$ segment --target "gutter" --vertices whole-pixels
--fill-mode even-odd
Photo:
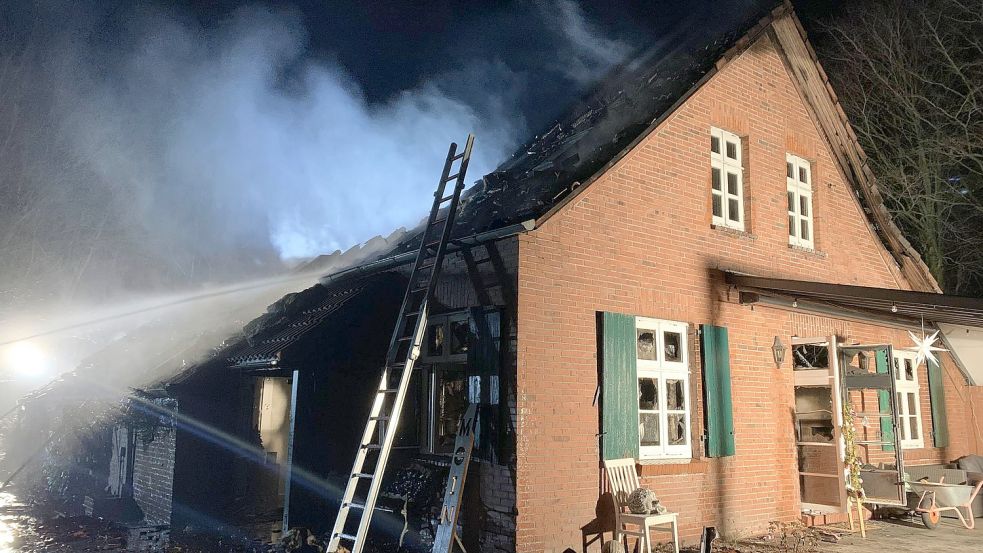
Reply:
[[[418,254],[417,250],[409,251],[346,269],[321,277],[318,282],[324,286],[349,278],[384,271],[414,262]],[[537,225],[536,220],[530,219],[523,222],[460,238],[449,240],[445,253],[452,253],[535,230]]]

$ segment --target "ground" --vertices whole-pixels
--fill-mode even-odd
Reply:
[[[944,519],[936,530],[928,530],[918,522],[896,521],[876,522],[865,540],[858,534],[853,534],[843,537],[838,544],[823,543],[819,550],[824,553],[828,552],[845,553],[875,552],[880,553],[903,553],[907,552],[932,553],[952,553],[974,551],[983,551],[983,519],[977,519],[979,527],[973,530],[967,530],[956,519]]]

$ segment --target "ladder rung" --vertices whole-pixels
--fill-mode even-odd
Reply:
[[[380,450],[382,446],[378,444],[365,444],[360,447],[367,450]]]
[[[409,312],[404,314],[404,317],[408,318],[409,317],[413,317],[417,316],[421,314],[421,311],[418,310],[416,311]]]
[[[452,194],[447,196],[441,197],[440,202],[441,203],[445,202],[453,198],[455,196]]]
[[[351,502],[345,505],[349,508],[353,508],[363,510],[365,509],[365,505],[363,504]]]
[[[383,390],[378,390],[378,393],[382,393],[386,394],[397,393],[399,389],[381,389]]]
[[[356,540],[356,536],[344,533],[340,533],[335,535],[340,539],[342,539],[354,542]]]
[[[426,248],[430,248],[436,246],[440,244],[440,240],[436,240],[438,241],[433,241],[425,244],[424,247]]]
[[[350,476],[353,478],[371,479],[375,476],[374,475],[370,473],[364,473],[358,472],[360,473],[354,473]]]
[[[390,420],[391,416],[373,416],[368,418],[371,420],[382,421],[386,421]]]
[[[425,286],[421,287],[415,288],[411,290],[411,293],[415,293],[427,290],[430,287],[428,286]]]
[[[405,342],[413,339],[415,337],[412,335],[408,335],[410,336],[404,336],[398,339],[397,338],[397,342]]]
[[[460,174],[459,172],[458,172],[445,178],[444,182],[449,182],[454,180],[457,179]]]
[[[455,161],[464,157],[465,153],[465,152],[462,151],[462,153],[456,155],[451,158],[451,161]]]
[[[447,219],[446,215],[445,217],[438,218],[433,221],[432,220],[431,226],[432,226],[447,220]]]

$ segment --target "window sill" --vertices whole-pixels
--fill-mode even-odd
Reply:
[[[815,249],[797,245],[789,244],[788,247],[791,250],[816,257],[825,259],[828,255],[824,252]]]
[[[710,225],[713,230],[736,237],[748,240],[756,240],[756,235],[753,234],[745,230],[740,230],[724,225],[715,223]]]
[[[706,460],[682,459],[644,459],[638,461],[639,468],[638,472],[640,476],[655,476],[666,475],[695,474],[704,472],[708,466]]]

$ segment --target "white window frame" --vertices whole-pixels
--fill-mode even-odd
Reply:
[[[789,226],[789,245],[814,249],[815,230],[814,221],[811,163],[807,160],[787,152],[786,156],[787,208],[787,214]],[[803,228],[807,229],[807,232],[803,233]],[[808,234],[807,238],[802,236]]]
[[[900,442],[902,449],[919,449],[924,447],[924,432],[921,415],[921,400],[918,379],[919,364],[917,365],[917,353],[908,351],[894,349],[894,364],[891,369],[895,379],[896,394],[896,401],[898,408],[898,418],[897,422]],[[910,421],[914,417],[919,438],[914,439],[910,438]],[[909,394],[914,396],[915,413],[909,413],[907,398]],[[908,380],[904,366],[906,362],[910,362],[912,369],[912,378]]]
[[[745,218],[743,200],[743,165],[742,142],[740,136],[712,126],[711,131],[711,212],[713,224],[730,228],[741,231],[745,230]],[[729,184],[731,180],[729,176],[733,176],[736,181],[736,193],[731,193]],[[714,213],[714,202],[720,200],[721,214]],[[728,156],[728,145],[734,146],[735,157]],[[733,220],[736,212],[737,220]],[[717,151],[713,151],[716,144]],[[719,179],[714,178],[719,175]]]
[[[656,378],[658,389],[658,409],[644,411],[659,415],[659,446],[641,446],[641,416],[638,417],[639,431],[639,456],[641,460],[664,459],[688,459],[692,457],[692,430],[689,359],[689,344],[688,327],[686,323],[641,317],[636,317],[636,329],[655,331],[657,360],[637,359],[637,369],[636,388],[640,378]],[[667,410],[666,382],[671,379],[683,381],[684,410]],[[668,445],[668,418],[670,414],[683,414],[685,423],[685,444]],[[680,361],[670,361],[665,359],[665,332],[679,333],[680,339]],[[636,408],[637,415],[643,412]]]

